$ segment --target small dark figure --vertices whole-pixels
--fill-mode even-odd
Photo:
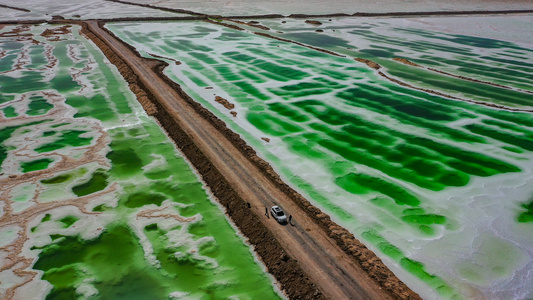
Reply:
[[[265,207],[265,214],[269,219],[270,217],[268,213],[268,209],[269,208]]]
[[[251,205],[248,201],[247,204],[248,208],[251,208]]]
[[[291,226],[295,226],[292,224],[292,215],[289,215],[289,223]]]

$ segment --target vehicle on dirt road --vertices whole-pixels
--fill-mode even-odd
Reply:
[[[283,224],[287,223],[287,217],[283,211],[279,206],[273,206],[270,211],[270,212],[274,219],[276,219],[278,223]]]

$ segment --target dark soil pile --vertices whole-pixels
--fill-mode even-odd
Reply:
[[[215,101],[223,105],[226,109],[231,110],[234,108],[234,104],[229,102],[228,100],[219,96],[216,96],[215,99]]]

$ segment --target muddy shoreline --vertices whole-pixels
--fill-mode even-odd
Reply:
[[[225,179],[212,165],[170,116],[155,99],[142,85],[138,78],[124,62],[91,32],[87,28],[86,24],[79,22],[83,27],[83,32],[97,44],[112,63],[115,64],[134,92],[145,100],[141,102],[145,108],[147,99],[151,100],[157,112],[151,112],[197,170],[213,193],[226,209],[229,216],[247,238],[272,275],[276,278],[284,291],[291,299],[309,298],[318,299],[323,297],[321,291],[310,281],[294,259],[288,257],[280,244],[274,239],[269,230],[244,208],[247,203],[237,195]],[[211,123],[226,137],[282,191],[287,195],[313,219],[342,250],[346,253],[368,273],[382,289],[386,290],[393,297],[399,299],[419,299],[418,295],[411,290],[390,271],[376,255],[358,240],[349,231],[332,221],[330,217],[312,204],[300,194],[285,183],[269,164],[258,156],[253,148],[248,145],[240,136],[228,128],[225,123],[186,94],[179,85],[168,78],[162,71],[168,66],[165,62],[152,60],[154,65],[153,70],[170,86],[175,90],[201,115]],[[139,55],[135,48],[130,45],[125,45]]]

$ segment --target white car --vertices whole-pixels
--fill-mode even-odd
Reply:
[[[281,224],[287,223],[287,218],[285,214],[282,209],[278,206],[273,206],[270,211],[274,219],[275,219]]]

